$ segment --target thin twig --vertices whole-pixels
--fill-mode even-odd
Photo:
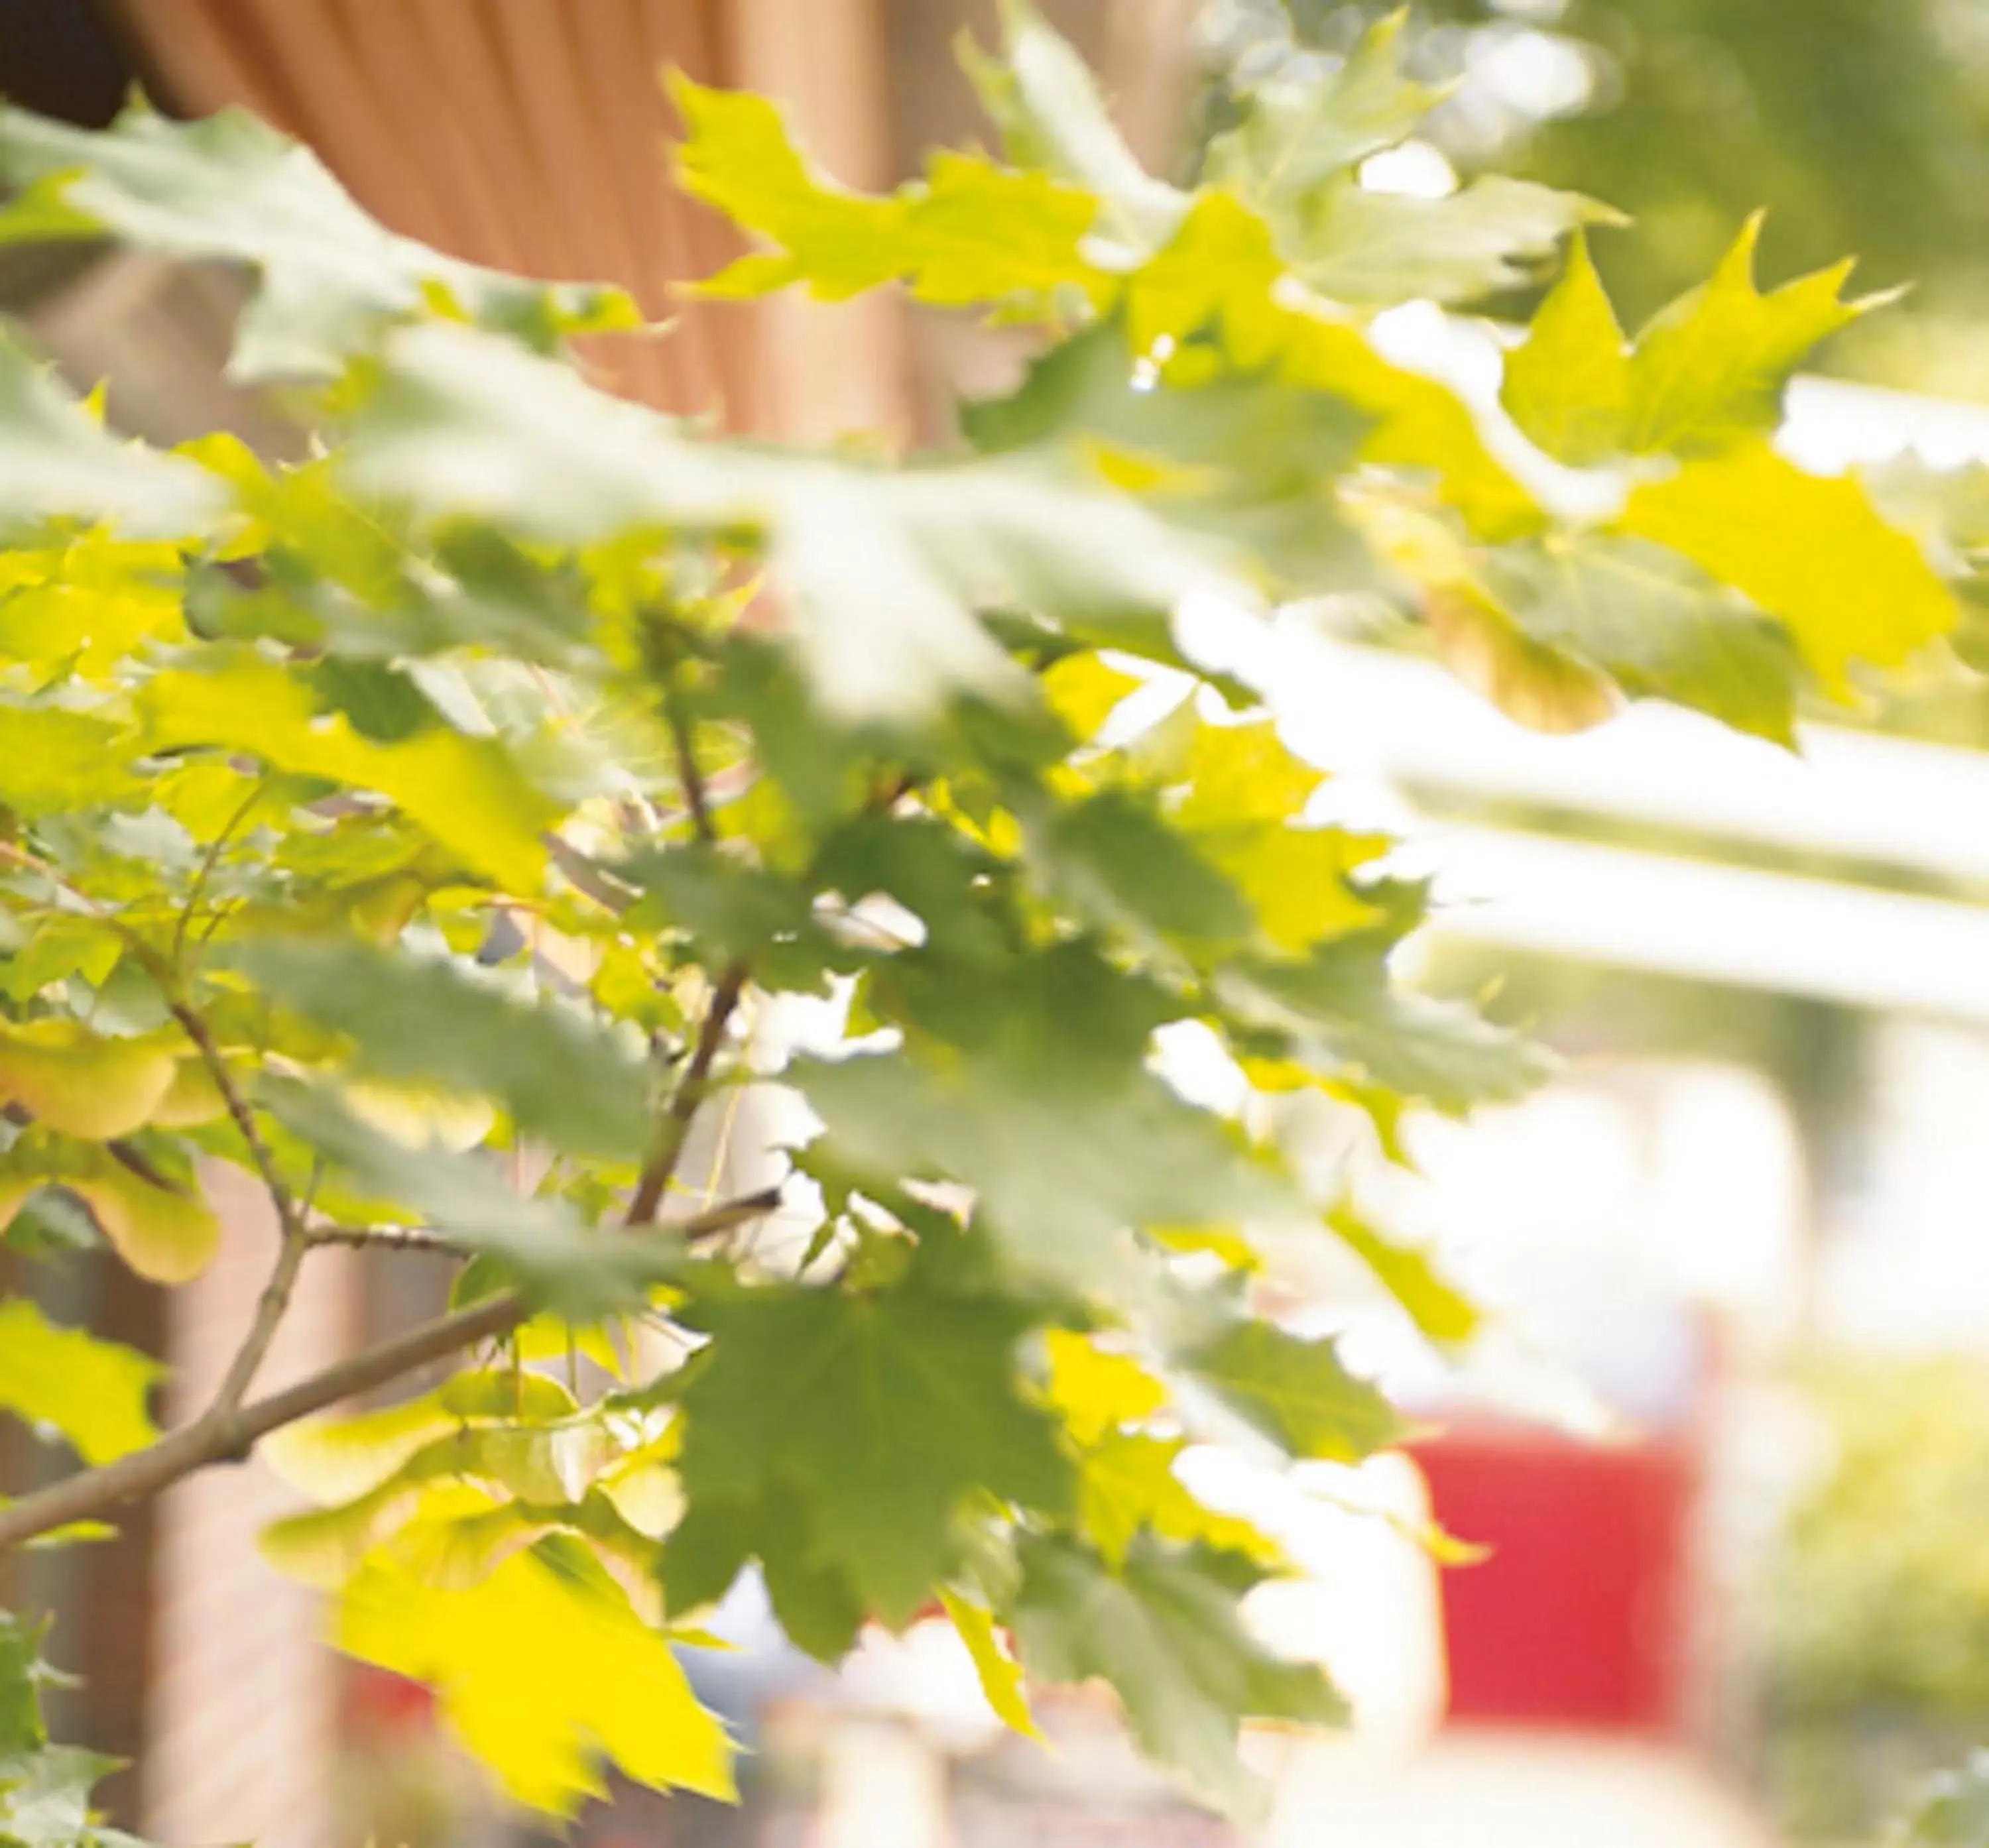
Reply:
[[[181,966],[188,932],[202,896],[229,841],[268,791],[269,778],[266,773],[257,777],[248,796],[226,820],[198,865],[175,931],[169,959],[175,970]]]
[[[663,1111],[656,1146],[643,1169],[625,1219],[633,1227],[653,1224],[683,1155],[695,1115],[709,1092],[711,1071],[747,980],[747,964],[736,958],[723,970],[711,994],[690,1059],[673,1087]],[[695,750],[693,726],[673,691],[666,690],[663,712],[675,743],[678,770],[692,820],[701,841],[716,845],[718,838]]]
[[[474,1254],[474,1243],[434,1228],[382,1226],[353,1227],[316,1224],[307,1228],[306,1237],[312,1247],[330,1247],[466,1257]],[[778,1210],[782,1202],[782,1189],[774,1186],[727,1200],[681,1218],[663,1220],[656,1229],[691,1242],[727,1232]]]
[[[709,1092],[710,1073],[730,1020],[742,996],[747,974],[745,962],[736,960],[723,972],[710,998],[692,1056],[665,1107],[657,1144],[643,1170],[624,1221],[631,1227],[652,1224],[681,1160],[696,1111]]]
[[[213,1402],[215,1411],[231,1411],[239,1406],[263,1362],[287,1310],[309,1246],[304,1214],[285,1181],[249,1108],[202,1016],[175,993],[168,993],[168,1009],[195,1046],[222,1098],[228,1113],[242,1137],[278,1218],[279,1253],[242,1342],[229,1366]]]

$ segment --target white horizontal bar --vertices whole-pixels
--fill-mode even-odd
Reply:
[[[1410,870],[1434,873],[1438,935],[1819,999],[1858,1007],[1908,1012],[1989,1025],[1989,912],[1964,905],[1495,830],[1435,827],[1402,852]]]
[[[1597,729],[1571,736],[1548,737],[1518,726],[1435,665],[1373,649],[1334,644],[1286,627],[1272,643],[1276,660],[1264,679],[1289,745],[1310,760],[1347,774],[1482,798],[1545,804],[1608,819],[1669,828],[1721,839],[1844,858],[1966,882],[1989,882],[1989,755],[1834,728],[1803,727],[1801,757],[1680,709],[1640,702]]]

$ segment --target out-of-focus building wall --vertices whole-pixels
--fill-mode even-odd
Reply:
[[[168,1494],[156,1511],[153,1660],[141,1788],[146,1833],[173,1845],[252,1840],[261,1848],[323,1848],[330,1841],[339,1664],[320,1643],[319,1599],[273,1572],[256,1550],[259,1528],[295,1501],[259,1460],[189,1477]],[[274,1257],[276,1237],[267,1201],[239,1170],[215,1169],[206,1184],[226,1227],[222,1254],[211,1271],[175,1297],[167,1356],[174,1369],[168,1416],[176,1423],[195,1415],[210,1400],[252,1315]],[[345,1352],[354,1333],[354,1268],[347,1253],[314,1253],[257,1386],[276,1389]]]

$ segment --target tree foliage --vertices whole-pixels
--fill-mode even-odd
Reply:
[[[0,1545],[94,1519],[258,1440],[310,1505],[269,1532],[271,1561],[330,1592],[344,1648],[435,1684],[456,1732],[520,1801],[570,1812],[612,1762],[635,1778],[723,1794],[730,1748],[677,1666],[712,1603],[756,1562],[790,1638],[834,1660],[866,1626],[950,1612],[1005,1718],[1031,1725],[1018,1672],[1116,1687],[1142,1744],[1210,1799],[1247,1815],[1263,1799],[1235,1752],[1243,1723],[1330,1721],[1340,1704],[1319,1670],[1279,1660],[1248,1627],[1247,1594],[1285,1564],[1248,1522],[1200,1504],[1173,1467],[1188,1441],[1235,1438],[1292,1459],[1356,1460],[1398,1440],[1401,1422],[1335,1349],[1263,1319],[1250,1277],[1286,1241],[1340,1240],[1438,1345],[1471,1338],[1473,1306],[1281,1142],[1265,1112],[1196,1102],[1155,1064],[1156,1034],[1194,1023],[1255,1094],[1311,1091],[1394,1149],[1400,1115],[1517,1096],[1543,1069],[1525,1043],[1392,972],[1426,896],[1387,872],[1388,841],[1316,819],[1316,786],[1243,683],[1198,668],[1179,611],[1248,627],[1283,599],[1379,589],[1514,709],[1560,726],[1658,696],[1786,742],[1799,698],[1843,692],[1953,627],[1966,558],[1928,556],[1852,482],[1805,475],[1770,448],[1781,385],[1810,343],[1852,313],[1835,272],[1762,296],[1747,232],[1712,279],[1626,344],[1580,246],[1506,372],[1502,408],[1478,408],[1377,350],[1374,311],[1418,296],[1464,301],[1533,270],[1601,208],[1576,197],[1489,182],[1438,207],[1366,191],[1353,170],[1428,107],[1384,29],[1316,94],[1264,96],[1193,191],[1139,170],[1070,49],[1018,3],[1002,51],[971,60],[1006,154],[946,154],[895,194],[856,195],[815,169],[768,103],[678,80],[683,179],[758,240],[710,292],[880,288],[1038,327],[1042,353],[1011,396],[964,408],[955,448],[899,462],[734,442],[602,394],[564,357],[564,337],[626,319],[618,300],[472,272],[371,225],[308,155],[239,117],[185,127],[137,113],[99,137],[0,117],[0,166],[19,189],[0,235],[109,237],[250,273],[235,371],[291,388],[321,438],[311,460],[272,467],[221,435],[163,454],[117,439],[16,344],[0,347],[0,469],[12,530],[0,569],[1,1193],[20,1266],[92,1239],[163,1282],[198,1274],[219,1235],[203,1189],[216,1163],[252,1174],[281,1227],[276,1271],[212,1406],[161,1438],[144,1410],[151,1362],[6,1301],[0,1401],[90,1467],[0,1509]],[[446,1251],[461,1265],[450,1314],[278,1395],[256,1396],[273,1329],[326,1244]],[[686,1153],[753,1081],[791,1088],[820,1123],[774,1188],[713,1199]],[[82,1840],[82,1800],[51,1812],[26,1631],[1,1653],[0,1836]],[[781,994],[826,997],[845,1023],[839,1043],[782,1055],[767,1026]],[[341,1416],[341,1400],[457,1354],[464,1370],[403,1404]],[[1588,480],[1580,520],[1540,493],[1557,467]]]

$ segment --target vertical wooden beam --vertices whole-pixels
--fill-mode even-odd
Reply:
[[[889,185],[896,170],[880,0],[734,0],[726,15],[727,80],[778,98],[815,157],[843,182],[866,190]],[[768,388],[770,426],[791,438],[822,442],[857,429],[907,435],[911,421],[902,303],[885,294],[831,306],[790,292],[766,305],[759,358]]]

